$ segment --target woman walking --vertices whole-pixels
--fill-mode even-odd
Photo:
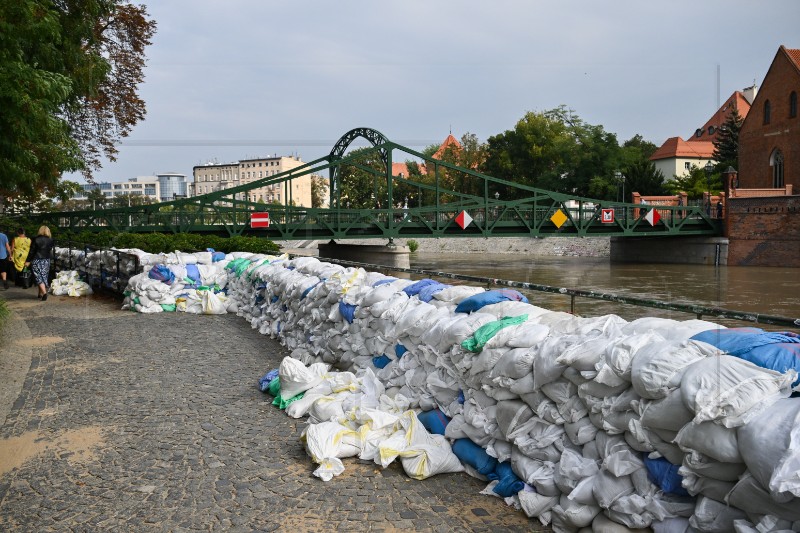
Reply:
[[[50,259],[54,244],[49,227],[43,225],[39,229],[29,253],[25,265],[30,265],[36,282],[38,286],[38,296],[42,301],[46,301],[47,297],[49,271],[50,269]]]
[[[23,269],[27,260],[28,254],[30,249],[31,241],[25,234],[25,229],[21,227],[17,229],[17,235],[13,240],[11,244],[11,260],[13,264],[15,273],[15,280],[17,276]]]

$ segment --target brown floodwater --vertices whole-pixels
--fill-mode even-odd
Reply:
[[[718,267],[699,265],[650,264],[613,264],[606,258],[564,257],[530,257],[502,254],[447,254],[411,253],[411,268],[519,281],[572,289],[601,291],[621,295],[672,302],[707,306],[800,319],[800,269],[753,267]],[[575,298],[575,313],[584,316],[597,316],[613,313],[629,321],[644,316],[655,316],[680,320],[696,318],[694,314],[580,298]],[[557,294],[522,290],[533,304],[553,310],[570,312],[570,297]],[[755,325],[747,323],[703,316],[707,320],[729,326]],[[786,327],[754,324],[768,330],[780,330]],[[446,283],[466,283],[452,280],[441,280]]]

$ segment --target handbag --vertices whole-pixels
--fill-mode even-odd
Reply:
[[[25,267],[22,271],[18,272],[15,284],[20,287],[24,289],[30,288],[34,284],[33,276],[33,272],[29,268]]]

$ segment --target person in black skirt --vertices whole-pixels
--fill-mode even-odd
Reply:
[[[27,258],[26,265],[31,267],[38,289],[38,297],[43,301],[47,300],[48,280],[50,265],[50,259],[54,246],[54,242],[52,238],[50,229],[44,225],[39,228],[36,236],[33,240],[32,245]]]

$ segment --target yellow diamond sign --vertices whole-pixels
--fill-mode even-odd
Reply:
[[[554,224],[559,229],[568,219],[567,215],[560,209],[552,215],[550,219]]]

